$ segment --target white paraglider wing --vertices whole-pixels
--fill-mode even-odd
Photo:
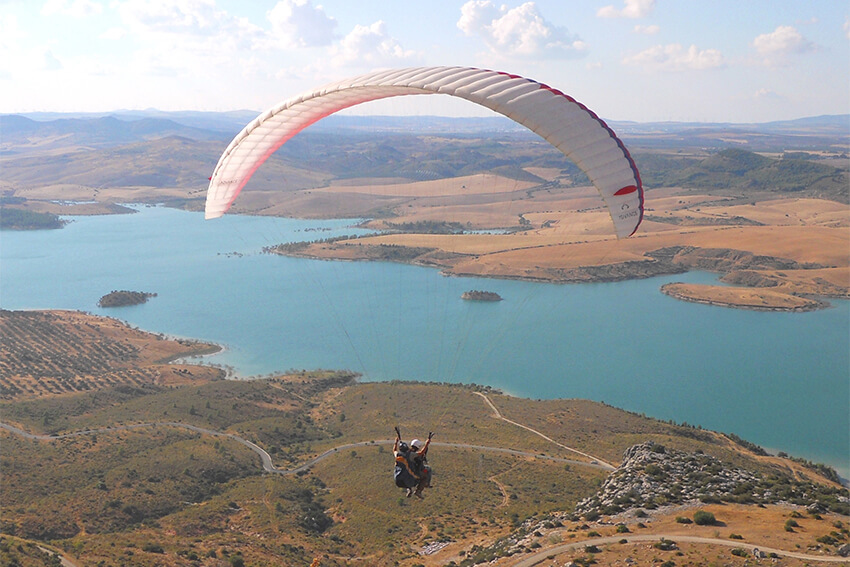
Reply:
[[[461,67],[425,67],[380,71],[344,80],[288,100],[264,112],[244,128],[229,145],[221,157],[210,179],[205,214],[208,219],[222,216],[260,165],[273,153],[301,130],[335,112],[362,103],[383,98],[419,94],[445,94],[462,98],[491,109],[525,126],[551,143],[579,166],[599,191],[609,210],[618,237],[627,237],[635,232],[643,217],[643,189],[638,171],[626,148],[612,130],[591,111],[560,91],[526,78],[495,71]]]

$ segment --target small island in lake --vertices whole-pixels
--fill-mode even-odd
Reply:
[[[487,291],[474,290],[470,290],[462,294],[461,298],[465,300],[486,301],[501,301],[502,297],[498,293]]]
[[[156,297],[157,293],[149,293],[123,290],[117,291],[114,290],[100,298],[97,304],[101,307],[118,307],[142,304],[152,297]]]

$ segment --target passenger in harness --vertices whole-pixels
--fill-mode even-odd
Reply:
[[[431,475],[431,469],[427,462],[427,453],[433,433],[429,432],[428,438],[423,446],[419,439],[414,439],[411,443],[411,452],[413,456],[414,469],[420,474],[420,478],[414,493],[418,498],[423,498],[422,489],[430,487]]]
[[[396,427],[396,438],[393,450],[395,461],[394,477],[396,486],[407,489],[406,497],[410,497],[415,494],[418,498],[422,498],[422,489],[430,486],[431,471],[426,461],[426,454],[433,434],[429,433],[428,439],[423,446],[418,439],[414,439],[410,446],[403,442],[398,427]]]

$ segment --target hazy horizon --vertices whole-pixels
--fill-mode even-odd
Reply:
[[[158,114],[165,119],[170,115],[193,114],[228,115],[244,114],[253,116],[263,114],[267,109],[236,108],[229,110],[212,111],[191,109],[163,110],[155,107],[146,108],[120,108],[108,110],[74,111],[46,111],[0,112],[0,116],[22,116],[37,121],[45,121],[61,119],[67,117],[86,117],[97,118],[108,117],[141,119],[146,118],[154,118]],[[850,112],[845,113],[804,115],[785,119],[743,122],[721,121],[681,121],[677,120],[663,121],[645,121],[610,119],[600,115],[603,121],[615,123],[654,124],[726,124],[731,125],[768,124],[778,122],[790,122],[825,118],[846,119],[850,120]],[[340,117],[351,118],[374,119],[436,118],[441,119],[486,119],[491,118],[511,120],[503,115],[493,112],[486,115],[416,114],[362,114],[346,109],[322,120],[332,120]],[[524,127],[517,125],[517,129],[524,129]]]
[[[384,68],[454,65],[495,69],[528,77],[564,91],[609,121],[654,122],[759,123],[845,113],[850,110],[845,75],[850,66],[850,5],[833,0],[815,3],[719,0],[713,3],[665,3],[654,0],[601,0],[565,6],[556,0],[498,3],[488,0],[440,0],[424,5],[385,3],[355,5],[339,0],[264,0],[248,3],[229,0],[110,1],[100,0],[8,0],[0,17],[0,82],[5,94],[0,113],[59,112],[116,112],[122,109],[194,110],[224,112],[236,109],[263,109],[321,85]],[[364,114],[434,114],[444,116],[482,116],[481,108],[446,97],[404,97],[431,101],[387,101],[362,109]]]

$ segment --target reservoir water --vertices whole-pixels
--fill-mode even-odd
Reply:
[[[833,301],[830,309],[807,313],[756,312],[680,302],[658,292],[667,281],[712,282],[714,274],[698,273],[606,284],[557,285],[505,280],[443,277],[434,269],[391,263],[318,261],[261,254],[262,247],[288,241],[311,240],[358,233],[350,221],[297,220],[229,215],[215,221],[204,221],[202,214],[157,207],[137,207],[137,214],[69,218],[72,222],[60,230],[5,232],[0,233],[0,307],[7,309],[75,309],[115,317],[146,330],[219,343],[227,350],[204,361],[228,367],[238,377],[258,376],[289,369],[346,368],[362,373],[366,380],[422,380],[487,384],[515,395],[532,398],[587,398],[656,417],[735,434],[765,447],[834,466],[846,478],[850,472],[850,301]],[[99,297],[117,288],[158,294],[144,305],[105,310],[97,307]],[[461,301],[460,294],[473,288],[496,291],[504,302]]]

